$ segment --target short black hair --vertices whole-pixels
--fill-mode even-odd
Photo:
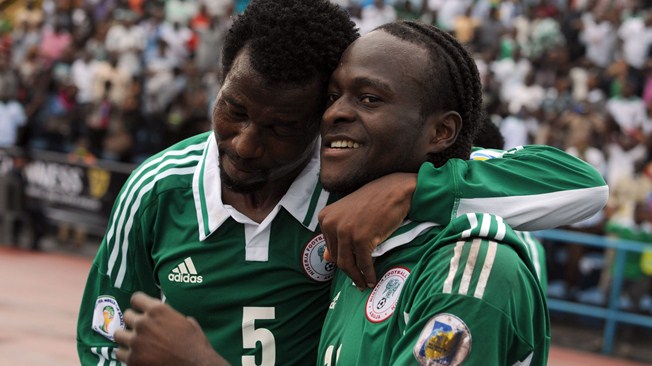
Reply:
[[[468,159],[473,142],[479,128],[483,122],[482,95],[482,87],[476,63],[466,48],[448,33],[432,25],[411,21],[400,21],[383,25],[377,28],[398,38],[425,48],[429,53],[431,61],[431,67],[427,75],[428,82],[424,83],[424,109],[420,112],[425,115],[440,111],[457,111],[462,118],[462,127],[454,144],[440,153],[430,155],[429,160],[436,166],[441,166],[452,158],[459,158]]]
[[[248,47],[252,67],[261,74],[269,85],[303,85],[318,78],[324,82],[324,89],[331,74],[337,66],[343,52],[359,35],[354,24],[344,10],[327,0],[253,0],[245,10],[243,14],[236,18],[225,39],[223,50],[223,75],[227,75],[241,49]]]

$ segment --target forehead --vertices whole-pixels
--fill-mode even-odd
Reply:
[[[234,62],[232,68],[226,76],[220,94],[223,97],[249,108],[259,108],[278,113],[313,113],[322,102],[324,85],[317,77],[299,85],[270,84],[262,74],[255,70],[250,61],[250,56],[247,46],[240,51]]]
[[[381,30],[376,30],[358,39],[346,50],[336,71],[340,71],[345,68],[362,73],[368,73],[376,77],[387,77],[397,82],[403,82],[412,81],[421,83],[425,75],[425,71],[430,65],[428,51],[420,46],[403,40]]]

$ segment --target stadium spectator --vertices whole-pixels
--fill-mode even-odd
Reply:
[[[386,0],[374,0],[372,5],[369,5],[362,8],[361,15],[360,33],[364,34],[379,26],[397,20],[397,13],[395,8],[391,5],[386,4]]]
[[[137,14],[129,10],[120,9],[116,11],[114,23],[110,27],[107,32],[105,40],[105,49],[110,53],[114,54],[118,59],[118,67],[130,76],[140,75],[142,68],[141,63],[142,53],[146,45],[146,36],[144,30],[136,24]]]
[[[42,55],[46,64],[51,65],[63,56],[64,50],[72,44],[72,37],[69,31],[60,23],[55,23],[54,26],[45,25],[43,30],[41,39],[40,48],[41,55]]]
[[[15,93],[9,88],[5,89],[0,84],[0,147],[8,147],[15,146],[21,129],[25,124],[27,119],[23,105],[16,100]]]

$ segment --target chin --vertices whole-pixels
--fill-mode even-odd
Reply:
[[[244,193],[244,194],[256,192],[260,190],[265,186],[267,182],[265,181],[247,182],[237,181],[228,176],[224,171],[220,169],[220,174],[222,186],[225,187],[231,191],[237,193]]]
[[[368,171],[356,170],[351,174],[337,174],[333,177],[329,177],[321,171],[320,174],[320,180],[323,187],[326,191],[342,196],[347,195],[357,190],[366,184],[374,180],[383,176],[388,173],[376,173]]]
[[[363,185],[365,184],[360,181],[355,179],[350,179],[353,177],[344,177],[347,178],[343,180],[341,176],[336,179],[320,178],[323,188],[328,192],[342,196],[347,195],[355,191]]]

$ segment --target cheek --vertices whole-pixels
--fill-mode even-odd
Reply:
[[[313,143],[307,142],[311,140],[307,137],[305,139],[292,142],[285,142],[281,144],[277,142],[269,142],[266,144],[269,152],[274,156],[276,161],[280,164],[289,164],[296,160],[300,160],[312,154]]]
[[[401,122],[394,122],[390,124],[387,124],[384,128],[375,129],[371,135],[374,148],[387,151],[405,151],[413,141],[409,141],[409,138],[405,138],[408,131],[401,127]]]
[[[413,152],[425,137],[421,130],[419,129],[415,120],[405,116],[393,116],[395,117],[381,127],[378,123],[379,128],[374,129],[372,136],[374,149],[372,154],[380,160],[387,162],[402,161]]]
[[[271,164],[276,167],[275,170],[279,170],[284,172],[292,170],[310,159],[313,153],[316,139],[313,137],[306,136],[303,138],[294,139],[291,141],[287,141],[279,142],[278,140],[270,139],[274,141],[267,140],[265,144],[266,153],[264,158]]]
[[[224,141],[232,138],[238,134],[239,128],[239,124],[230,122],[223,118],[218,115],[213,118],[212,124],[212,128],[219,142],[220,141]]]

